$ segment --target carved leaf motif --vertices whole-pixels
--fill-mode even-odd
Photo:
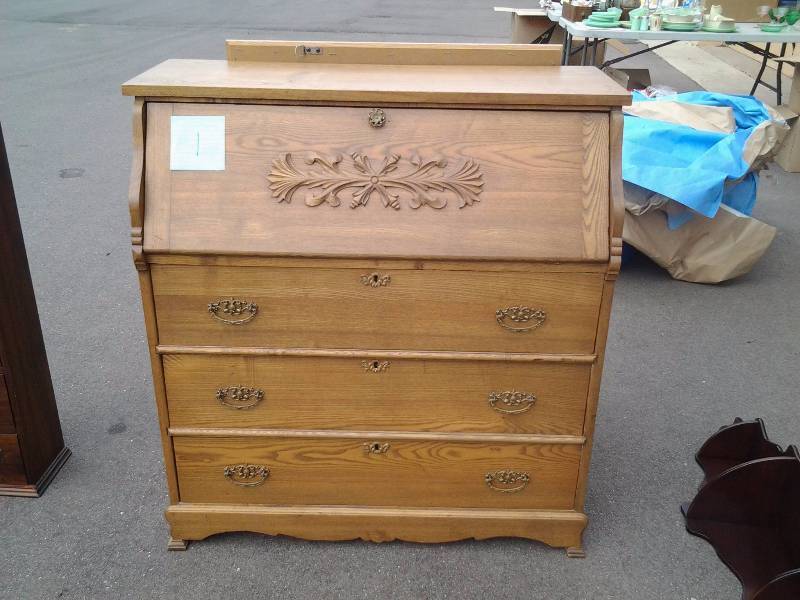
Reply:
[[[424,160],[418,157],[413,157],[407,161],[411,167],[401,168],[402,157],[396,154],[385,156],[380,166],[374,165],[369,156],[356,152],[350,155],[350,160],[346,164],[340,154],[331,160],[318,156],[314,156],[304,161],[308,169],[297,169],[291,153],[286,153],[283,158],[276,159],[268,176],[272,193],[279,202],[291,203],[296,193],[304,189],[307,193],[303,201],[310,207],[325,204],[336,207],[342,203],[341,195],[346,189],[351,195],[350,208],[366,206],[374,194],[380,199],[383,205],[398,210],[401,206],[401,193],[407,195],[409,207],[416,209],[426,205],[439,210],[447,205],[448,195],[457,198],[460,208],[477,203],[484,184],[479,166],[475,161],[468,159],[451,172],[447,172],[448,160]]]

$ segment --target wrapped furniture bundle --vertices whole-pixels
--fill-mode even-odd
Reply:
[[[623,150],[623,172],[626,206],[624,240],[651,258],[677,279],[702,283],[717,283],[747,273],[770,245],[776,229],[750,217],[755,204],[759,170],[777,148],[787,129],[785,123],[767,107],[755,98],[702,92],[692,92],[653,99],[635,93],[633,105],[626,108]]]

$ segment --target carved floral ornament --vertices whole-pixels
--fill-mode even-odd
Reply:
[[[395,153],[384,156],[382,164],[376,164],[366,155],[354,152],[345,160],[341,154],[332,159],[316,156],[303,160],[303,166],[297,165],[291,153],[286,153],[283,158],[276,159],[268,176],[272,193],[279,202],[291,203],[296,192],[306,190],[305,204],[312,207],[327,204],[333,207],[340,206],[344,192],[352,199],[349,204],[352,209],[367,205],[373,196],[379,197],[385,207],[401,209],[401,197],[406,198],[409,206],[414,209],[424,206],[439,209],[446,207],[449,198],[457,199],[460,209],[478,202],[483,185],[483,177],[478,164],[469,158],[452,169],[448,169],[448,160],[424,160],[418,157],[404,159]]]

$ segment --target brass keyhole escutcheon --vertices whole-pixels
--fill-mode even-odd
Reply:
[[[360,280],[363,285],[375,288],[388,286],[391,281],[391,276],[387,274],[382,274],[374,271],[373,273],[361,275]]]
[[[366,442],[363,444],[364,452],[368,454],[386,454],[390,448],[390,443],[372,442]]]
[[[374,128],[380,128],[385,125],[387,120],[385,111],[379,108],[375,108],[370,111],[368,117],[368,121],[370,126]]]
[[[362,361],[361,364],[365,371],[375,373],[380,373],[385,371],[389,368],[390,364],[388,361],[368,360],[370,361]]]

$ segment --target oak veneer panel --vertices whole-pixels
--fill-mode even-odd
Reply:
[[[371,257],[593,261],[608,260],[608,114],[534,111],[502,111],[390,108],[386,125],[378,130],[367,125],[367,108],[148,103],[147,112],[146,196],[144,247],[145,252]],[[472,160],[483,178],[477,203],[459,208],[459,196],[451,191],[430,191],[430,197],[448,200],[444,208],[410,208],[408,192],[389,187],[389,192],[399,193],[399,210],[384,206],[377,189],[364,207],[349,208],[356,186],[341,191],[341,206],[307,206],[304,201],[320,189],[298,188],[290,202],[280,202],[271,189],[268,174],[289,153],[300,176],[332,177],[328,169],[304,162],[318,156],[331,160],[341,155],[340,168],[354,173],[352,153],[368,155],[375,173],[381,173],[385,158],[394,154],[401,157],[395,171],[386,172],[386,177],[403,177],[414,170],[411,159],[446,160],[448,166],[428,171],[448,178]],[[170,117],[174,115],[224,115],[226,120],[226,167],[224,171],[169,171]]]
[[[0,486],[7,485],[25,485],[28,481],[20,450],[17,436],[13,434],[4,434],[0,436]]]
[[[609,77],[594,67],[550,67],[450,65],[391,65],[231,62],[215,60],[192,60],[172,59],[163,62],[123,84],[122,91],[124,95],[158,97],[261,99],[318,101],[419,102],[451,102],[468,104],[512,104],[571,106],[618,106],[631,104],[630,94]]]
[[[362,444],[377,440],[278,438],[212,438],[174,437],[174,445],[182,502],[278,505],[331,505],[567,509],[572,508],[581,446],[573,445],[515,444],[393,440],[386,454],[366,453]],[[244,463],[268,466],[271,474],[261,486],[245,488],[232,483],[223,474],[225,466]],[[530,473],[530,483],[518,493],[504,493],[490,489],[485,480],[486,473],[505,469]]]
[[[593,354],[603,276],[597,273],[535,274],[401,270],[390,271],[390,285],[376,288],[360,283],[361,271],[350,269],[272,269],[152,265],[152,274],[160,344],[213,345],[268,347],[337,348],[567,353]],[[548,315],[542,326],[526,332],[513,332],[497,324],[496,310],[520,305],[544,309]],[[211,317],[207,304],[231,297],[258,304],[257,316],[244,325],[229,325]]]
[[[412,269],[432,271],[448,270],[453,271],[494,271],[528,273],[606,273],[608,264],[596,262],[558,262],[480,261],[416,260],[403,259],[333,258],[275,257],[239,255],[148,254],[146,258],[148,264],[186,265],[195,266],[275,267],[294,268],[336,268],[361,269],[365,272],[381,271],[391,269]]]
[[[377,360],[378,364],[389,363],[386,369],[377,373],[365,369],[361,363],[375,360],[367,354],[360,358],[259,357],[228,355],[167,355],[163,357],[171,427],[338,429],[347,430],[535,433],[577,435],[582,434],[590,365],[577,364],[482,362],[446,360]],[[251,408],[239,409],[223,405],[217,398],[217,391],[232,386],[245,386],[264,391],[264,397]],[[492,408],[489,402],[490,393],[512,390],[534,393],[535,403],[511,407],[495,402],[497,408],[508,410],[529,408],[520,414],[503,414]]]
[[[400,540],[427,543],[499,537],[520,537],[538,540],[555,547],[579,547],[587,520],[584,514],[570,511],[509,510],[505,509],[437,509],[321,506],[274,506],[183,503],[169,507],[166,514],[173,536],[184,540],[198,540],[222,532],[254,531],[272,535],[288,535],[311,540],[347,540],[360,539],[377,542]]]
[[[4,377],[0,373],[0,434],[5,434],[14,433],[15,429],[11,410],[10,401]]]
[[[229,62],[249,61],[270,62],[363,64],[424,65],[446,65],[461,66],[465,65],[548,66],[559,66],[561,59],[561,44],[444,44],[438,43],[356,42],[241,40],[226,40],[226,54]],[[303,47],[320,48],[320,54],[303,53]]]

